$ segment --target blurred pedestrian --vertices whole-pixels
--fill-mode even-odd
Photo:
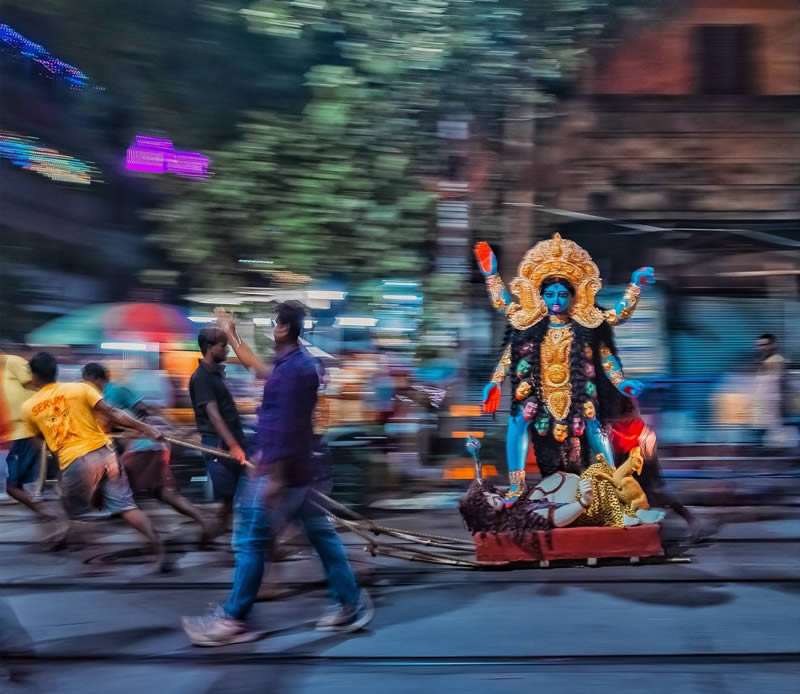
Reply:
[[[5,493],[6,487],[5,483],[7,475],[6,462],[7,450],[10,443],[9,436],[11,429],[11,424],[10,415],[6,401],[3,388],[0,388],[0,499],[5,498]],[[0,352],[0,385],[4,382],[5,355]]]
[[[212,535],[212,530],[201,512],[178,492],[176,482],[169,465],[170,449],[166,444],[148,438],[137,438],[130,442],[122,456],[122,460],[131,488],[135,492],[147,492],[156,499],[170,506],[178,512],[196,521],[202,528],[201,543],[209,542]],[[89,363],[82,370],[83,379],[94,386],[102,394],[103,398],[111,407],[119,409],[138,419],[152,424],[155,411],[144,403],[141,398],[126,387],[110,380],[107,369],[100,363]]]
[[[49,448],[56,455],[61,472],[61,485],[64,504],[71,519],[78,519],[96,510],[104,510],[113,515],[120,515],[125,521],[149,540],[155,552],[159,571],[169,569],[169,563],[162,542],[146,515],[136,506],[125,472],[118,459],[110,438],[99,421],[98,416],[113,424],[138,431],[147,437],[160,440],[162,436],[157,430],[110,406],[95,388],[87,383],[57,383],[57,362],[51,354],[41,351],[30,360],[33,386],[39,391],[24,403],[22,413],[24,421],[35,435],[42,437]]]
[[[753,427],[756,431],[757,443],[767,449],[776,450],[792,448],[796,445],[796,431],[791,427],[784,426],[785,391],[786,387],[786,365],[784,357],[780,354],[776,336],[770,333],[764,333],[755,341],[759,357],[758,367],[754,378],[753,411]]]
[[[359,588],[340,539],[330,520],[312,501],[310,491],[314,475],[312,455],[313,441],[313,418],[320,381],[315,360],[298,344],[305,318],[305,308],[298,302],[285,302],[277,307],[274,334],[276,353],[271,373],[239,338],[231,320],[222,321],[243,363],[250,364],[258,373],[269,374],[264,387],[262,404],[259,412],[257,470],[244,479],[237,498],[237,515],[234,539],[236,566],[232,591],[227,601],[207,617],[183,618],[184,629],[194,645],[218,646],[252,640],[260,634],[248,630],[245,621],[256,599],[265,570],[265,562],[278,535],[289,521],[298,521],[322,561],[336,605],[317,622],[317,629],[327,631],[355,631],[367,625],[372,618],[373,609],[367,592]]]
[[[6,667],[11,681],[19,681],[24,679],[25,671],[13,662],[13,658],[20,655],[30,656],[32,648],[32,643],[29,635],[20,624],[16,615],[5,600],[0,599],[0,664]],[[9,409],[7,405],[3,388],[0,392],[0,452],[4,450],[9,440],[8,436],[12,426]],[[0,380],[4,379],[5,355],[0,354]]]
[[[393,401],[394,395],[394,380],[391,373],[390,364],[386,354],[383,353],[379,355],[378,366],[373,375],[371,383],[372,401],[372,408],[375,414],[375,420],[379,425],[383,426],[390,420],[394,405]]]
[[[618,465],[623,457],[627,457],[633,448],[638,447],[645,462],[636,478],[646,495],[651,506],[672,510],[686,522],[693,538],[698,539],[704,532],[693,513],[685,506],[667,489],[658,457],[656,432],[642,419],[635,400],[627,398],[622,402],[622,417],[613,423],[609,438]],[[705,534],[712,532],[706,528]]]
[[[8,445],[10,437],[9,435],[12,427],[11,419],[5,395],[5,388],[0,389],[0,449],[4,450]],[[6,356],[0,353],[0,383],[2,383],[5,377]]]
[[[33,438],[33,433],[23,420],[22,413],[23,404],[35,393],[30,367],[27,360],[20,356],[8,354],[0,356],[3,363],[0,367],[0,383],[2,383],[2,395],[8,411],[8,427],[3,439],[7,444],[6,464],[7,468],[6,490],[9,496],[32,510],[43,520],[52,520],[52,516],[44,512],[25,489],[25,485],[35,482],[39,477],[41,461],[41,450]]]
[[[202,357],[190,380],[189,389],[197,427],[204,446],[228,451],[233,460],[225,459],[209,453],[203,454],[208,474],[212,482],[214,498],[221,503],[219,521],[222,532],[228,528],[233,514],[234,499],[246,458],[244,433],[236,404],[224,380],[225,366],[229,345],[227,335],[217,327],[209,326],[200,331],[198,342]]]

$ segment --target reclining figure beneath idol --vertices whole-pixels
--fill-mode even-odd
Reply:
[[[505,497],[495,486],[482,478],[478,454],[479,444],[476,439],[469,439],[468,447],[476,461],[476,478],[460,503],[460,510],[468,529],[473,533],[508,533],[518,538],[531,531],[548,530],[555,528],[596,526],[621,528],[660,522],[664,516],[663,511],[650,509],[646,495],[634,476],[642,471],[644,460],[638,447],[633,448],[620,466],[614,469],[599,453],[596,462],[579,475],[561,470],[559,459],[542,460],[538,464],[542,474],[542,480],[532,489],[525,487],[515,504],[508,506]]]

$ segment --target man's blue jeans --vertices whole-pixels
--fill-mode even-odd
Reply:
[[[276,508],[267,508],[265,494],[269,478],[262,477],[242,477],[236,499],[233,544],[236,560],[232,593],[222,609],[232,619],[245,619],[253,605],[266,569],[265,562],[278,533],[290,522],[295,521],[302,526],[309,541],[322,560],[333,599],[339,604],[355,606],[359,602],[360,591],[340,539],[329,519],[311,503],[309,487],[289,487],[284,489]]]

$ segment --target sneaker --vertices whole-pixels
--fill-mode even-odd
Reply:
[[[220,605],[210,615],[199,617],[183,617],[182,622],[183,628],[187,636],[193,645],[211,647],[242,643],[257,639],[261,633],[248,631],[247,627],[244,621],[228,618]]]
[[[316,629],[322,631],[354,632],[365,628],[372,620],[374,616],[374,608],[371,600],[366,591],[362,589],[357,606],[340,606],[333,609],[330,613],[325,615],[317,622]]]

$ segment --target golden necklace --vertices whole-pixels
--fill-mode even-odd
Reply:
[[[571,404],[571,391],[569,362],[573,334],[570,326],[562,327],[549,327],[541,347],[541,383],[542,397],[551,415],[558,420],[566,420]]]

